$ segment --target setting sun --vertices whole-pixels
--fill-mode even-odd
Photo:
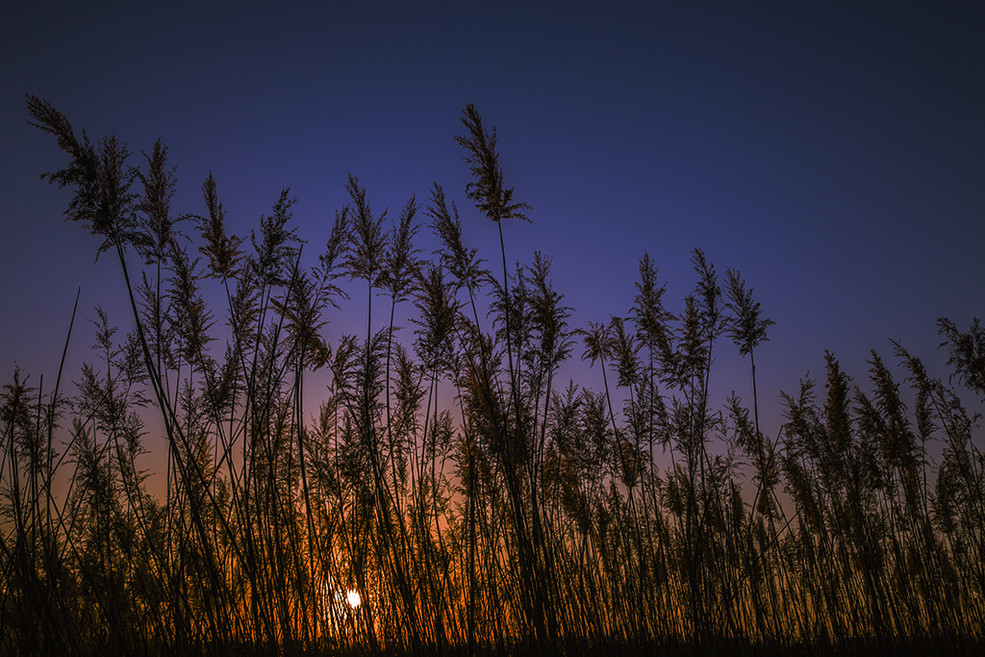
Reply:
[[[349,605],[354,609],[360,606],[361,602],[361,598],[358,592],[354,590],[348,590],[346,598]]]

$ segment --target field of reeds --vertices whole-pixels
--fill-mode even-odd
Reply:
[[[499,228],[500,241],[485,253],[464,242],[457,207],[436,183],[421,204],[411,199],[393,221],[373,212],[367,190],[351,175],[327,245],[304,244],[292,223],[292,199],[286,191],[247,239],[227,234],[217,181],[205,179],[198,215],[177,215],[170,204],[178,182],[161,143],[139,159],[115,136],[91,142],[50,104],[31,96],[27,107],[36,126],[55,139],[68,160],[46,178],[72,193],[65,215],[101,240],[100,252],[120,268],[132,330],[123,334],[102,310],[90,364],[42,385],[16,370],[0,393],[0,655],[389,654],[839,654],[972,652],[985,639],[985,461],[976,444],[979,417],[965,405],[985,399],[985,328],[939,321],[951,376],[932,378],[920,358],[898,344],[887,361],[873,351],[866,381],[853,382],[830,353],[824,378],[781,396],[785,422],[776,437],[760,432],[755,360],[772,326],[738,271],[719,273],[699,250],[693,256],[695,286],[678,314],[667,310],[656,264],[642,255],[634,303],[607,323],[576,327],[551,278],[549,257],[537,253],[530,263],[509,268],[504,231],[529,210],[503,178],[494,136],[471,105],[462,112],[459,141],[472,175],[463,196]],[[733,349],[746,359],[754,396],[713,407],[709,392],[715,355]],[[368,298],[364,333],[330,337],[326,325],[357,294]],[[579,357],[602,373],[601,391],[558,379],[562,364]],[[150,426],[167,440],[166,473],[141,470]],[[316,421],[303,410],[308,376],[329,373]],[[424,254],[414,240],[432,230],[441,249]],[[413,317],[401,330],[393,323],[399,306]],[[152,476],[163,481],[161,495],[150,493]]]

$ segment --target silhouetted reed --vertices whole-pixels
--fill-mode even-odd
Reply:
[[[49,104],[31,96],[27,107],[37,127],[55,137],[69,164],[45,177],[72,194],[65,214],[100,239],[98,254],[112,252],[123,275],[132,331],[121,335],[106,312],[97,308],[92,361],[81,368],[73,395],[16,371],[0,393],[0,653],[9,654],[495,654],[537,649],[559,654],[711,653],[918,652],[931,645],[957,652],[981,646],[985,624],[985,461],[976,443],[977,415],[965,407],[966,392],[985,397],[985,335],[977,319],[966,333],[944,318],[939,327],[958,387],[930,375],[920,359],[894,343],[897,371],[873,351],[865,385],[855,384],[830,353],[822,386],[807,378],[795,394],[781,394],[786,421],[775,438],[762,433],[755,362],[772,326],[739,273],[728,269],[723,283],[700,249],[692,257],[697,283],[677,314],[665,308],[666,289],[649,254],[641,257],[634,304],[627,313],[578,329],[550,277],[551,258],[537,251],[530,263],[508,267],[504,219],[527,219],[528,208],[507,184],[494,137],[471,104],[462,114],[466,135],[457,138],[473,177],[464,193],[499,231],[501,271],[493,273],[463,238],[458,210],[436,182],[422,207],[410,198],[390,228],[354,175],[344,183],[349,203],[336,213],[326,245],[317,253],[295,233],[291,192],[285,189],[248,239],[228,234],[215,177],[204,180],[202,215],[175,215],[170,206],[178,182],[160,142],[133,168],[126,146],[114,136],[93,144]],[[732,394],[719,409],[709,391],[724,337],[750,362],[752,406]],[[328,329],[352,293],[367,298],[365,331],[353,336]],[[577,347],[603,378],[601,392],[556,377]],[[148,427],[160,427],[167,444],[166,472],[142,471]],[[305,390],[315,370],[326,370],[329,383],[314,422],[305,417]],[[417,246],[419,212],[426,215],[439,248],[427,255]],[[408,334],[395,323],[399,305],[413,306]],[[385,320],[373,314],[374,298],[390,301]],[[162,480],[163,496],[151,495],[153,478]]]

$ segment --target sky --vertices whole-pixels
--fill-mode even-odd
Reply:
[[[28,125],[25,93],[48,99],[93,139],[114,132],[139,156],[161,137],[178,172],[175,212],[204,213],[199,187],[209,172],[215,174],[231,231],[246,235],[289,185],[299,234],[320,249],[335,212],[347,202],[344,186],[348,171],[367,187],[370,203],[395,215],[410,196],[424,200],[433,180],[442,184],[461,209],[468,244],[497,264],[498,236],[464,195],[468,171],[453,135],[462,134],[461,108],[472,102],[499,136],[500,162],[517,199],[531,204],[530,222],[504,225],[507,258],[527,263],[537,249],[552,257],[555,286],[574,310],[574,327],[630,312],[639,258],[646,249],[660,269],[669,309],[679,311],[696,281],[689,260],[699,246],[720,271],[739,269],[774,325],[756,360],[761,404],[777,407],[780,390],[794,392],[808,371],[823,381],[824,350],[832,350],[855,380],[864,380],[870,348],[890,359],[892,338],[932,362],[943,363],[935,321],[945,315],[964,327],[985,309],[985,11],[979,2],[682,3],[468,2],[176,3],[12,1],[0,9],[0,367],[9,382],[15,364],[48,382],[55,375],[77,288],[81,285],[80,315],[69,352],[69,376],[91,355],[93,307],[101,304],[122,327],[129,327],[119,266],[109,257],[94,262],[97,242],[78,226],[61,221],[69,196],[39,178],[66,162],[51,138]],[[751,395],[746,363],[723,341],[712,385],[719,394]],[[766,432],[774,433],[782,420],[777,409],[763,413]],[[347,323],[343,314],[327,328],[330,341]],[[584,383],[600,388],[599,372],[591,370]]]

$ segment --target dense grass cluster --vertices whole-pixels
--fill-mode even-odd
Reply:
[[[897,647],[926,642],[955,649],[981,642],[985,625],[985,462],[972,437],[978,422],[950,383],[930,377],[921,361],[898,345],[889,366],[873,351],[867,383],[855,386],[829,353],[825,381],[782,396],[786,422],[775,439],[760,432],[758,395],[713,409],[708,389],[717,350],[736,348],[747,359],[755,392],[755,357],[771,325],[738,272],[720,276],[699,250],[693,254],[697,284],[678,314],[667,311],[655,263],[642,256],[633,308],[605,323],[577,329],[551,279],[547,256],[508,269],[502,225],[528,210],[504,181],[494,138],[471,105],[463,112],[461,143],[473,176],[465,194],[501,232],[495,272],[463,241],[458,211],[436,183],[421,206],[411,199],[391,227],[372,208],[356,177],[315,267],[302,266],[302,243],[291,224],[291,198],[286,191],[246,240],[227,234],[215,179],[204,181],[202,216],[175,216],[170,206],[177,182],[159,142],[138,168],[115,136],[92,144],[49,104],[32,96],[27,106],[38,128],[54,136],[69,163],[46,177],[74,193],[66,214],[100,238],[125,277],[133,330],[124,337],[100,311],[94,360],[77,375],[75,395],[28,385],[17,371],[0,396],[0,654],[108,654],[484,653],[540,647],[561,654],[723,648],[758,650]],[[967,397],[985,399],[985,331],[976,323],[965,333],[944,319],[940,326],[954,374]],[[141,461],[147,421],[163,428],[168,446],[165,495],[151,495]],[[326,324],[352,293],[368,297],[365,334],[327,338]],[[601,392],[555,380],[560,366],[579,353],[604,377]],[[307,374],[322,368],[331,373],[318,418],[307,422],[302,409]],[[425,255],[414,244],[422,225],[433,231],[442,248]],[[412,322],[396,340],[395,308],[413,305]],[[371,315],[381,295],[388,300],[388,319]],[[220,309],[205,303],[210,294],[227,301]]]

